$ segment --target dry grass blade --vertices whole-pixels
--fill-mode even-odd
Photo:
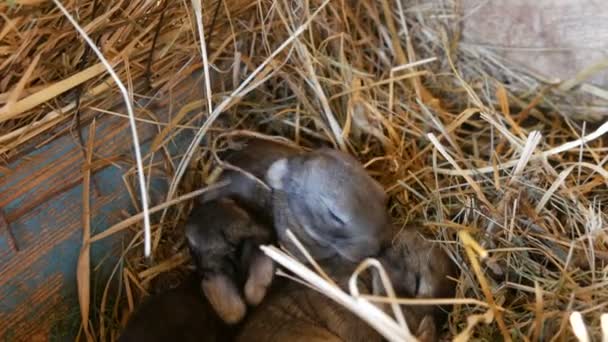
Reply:
[[[570,316],[570,323],[573,331],[577,339],[581,342],[589,342],[590,340],[588,332],[583,320],[581,313],[575,310]]]
[[[194,198],[208,191],[224,186],[229,183],[226,180],[221,182],[218,182],[211,186],[188,193],[181,196],[170,201],[167,201],[154,207],[150,208],[149,213],[152,214],[160,211],[177,204]],[[141,220],[145,214],[141,212],[112,226],[100,233],[93,236],[90,241],[93,242],[106,238],[116,233],[129,228],[134,224]]]
[[[207,101],[207,110],[210,116],[213,111],[212,100],[210,77],[209,61],[207,54],[207,43],[205,39],[205,34],[203,22],[202,13],[201,0],[192,0],[192,6],[194,10],[199,35],[200,39],[201,50],[201,54],[203,61],[204,72],[205,88],[205,93]]]
[[[9,117],[15,103],[20,96],[24,89],[28,81],[39,62],[40,58],[40,53],[34,57],[34,58],[12,92],[10,94],[7,99],[4,107],[0,108],[0,114],[4,114]],[[0,122],[7,120],[0,118]]]
[[[273,246],[261,246],[262,251],[281,266],[291,271],[308,284],[318,291],[344,306],[370,325],[390,341],[396,342],[407,341],[416,341],[416,339],[405,331],[400,328],[398,324],[391,319],[379,309],[365,300],[358,300],[350,296],[339,288],[331,284],[293,258]]]
[[[608,132],[608,120],[593,132],[579,139],[565,143],[561,145],[543,152],[531,157],[530,160],[536,160],[550,157],[557,154],[574,149],[599,138]],[[470,170],[461,170],[455,171],[443,169],[438,169],[437,171],[443,174],[467,176],[471,175],[494,172],[496,169],[492,166],[487,167],[483,167]],[[515,166],[520,160],[513,160],[502,164],[499,169],[503,170]]]
[[[604,70],[608,68],[608,58],[607,58],[593,64],[581,71],[572,79],[562,83],[558,88],[562,91],[566,91],[570,90],[574,87],[581,83],[588,78],[594,75],[599,71]]]
[[[608,342],[608,314],[605,313],[601,315],[601,322],[602,338],[602,342]]]
[[[448,153],[443,146],[435,136],[434,134],[430,133],[427,136],[429,139],[446,160],[448,160],[452,166],[461,172],[462,170],[457,163]],[[474,189],[480,200],[484,202],[487,206],[491,208],[493,207],[484,194],[479,186],[469,175],[464,173],[460,173],[467,181],[472,188]]]
[[[327,98],[319,81],[315,71],[310,57],[310,53],[304,45],[298,41],[296,41],[296,49],[299,53],[304,61],[304,64],[306,68],[308,79],[315,94],[321,103],[324,115],[328,123],[339,148],[344,151],[346,151],[346,146],[343,138],[342,131],[331,109]]]
[[[349,280],[349,288],[351,295],[357,298],[361,298],[359,292],[357,285],[357,277],[365,270],[373,267],[378,273],[383,286],[387,294],[394,314],[400,327],[408,334],[412,334],[411,333],[403,315],[403,313],[399,305],[396,301],[397,297],[391,282],[384,268],[378,260],[374,259],[366,259],[356,268]]]
[[[538,131],[534,131],[530,133],[521,152],[521,155],[513,171],[512,177],[509,181],[509,184],[520,176],[531,157],[535,149],[540,142],[542,135]]]
[[[202,100],[198,100],[190,103],[181,108],[177,114],[173,117],[171,121],[154,139],[152,143],[151,149],[154,151],[158,150],[160,147],[164,145],[165,139],[170,133],[178,124],[178,123],[184,119],[189,112],[193,110],[202,106],[203,102]]]
[[[484,257],[488,254],[472,239],[468,233],[464,231],[460,231],[459,234],[470,262],[473,267],[476,276],[490,306],[494,316],[498,324],[504,340],[507,341],[511,341],[511,337],[503,320],[502,315],[496,304],[488,282],[484,276],[474,251],[481,256]],[[483,250],[480,254],[479,250]]]
[[[573,170],[575,166],[571,166],[561,172],[557,178],[552,184],[550,188],[545,192],[535,208],[536,213],[540,213],[543,208],[550,199],[551,197],[559,187],[563,185],[563,183]]]
[[[535,297],[536,302],[535,313],[535,320],[533,333],[532,340],[535,341],[539,339],[541,332],[543,323],[544,313],[543,306],[544,308],[543,297],[543,292],[540,287],[538,282],[535,282]]]
[[[99,63],[84,70],[72,76],[54,84],[19,101],[10,106],[3,107],[0,111],[0,123],[11,119],[46,102],[75,87],[102,73],[106,69],[102,63]]]
[[[464,330],[454,337],[453,342],[466,342],[470,340],[473,334],[473,330],[477,324],[482,322],[486,324],[490,324],[493,320],[494,316],[492,310],[488,310],[485,314],[472,315],[467,318],[467,324]]]
[[[322,276],[325,280],[334,286],[338,286],[337,285],[332,278],[327,275],[327,274],[313,258],[301,243],[290,230],[287,230],[287,236],[291,239],[294,244],[312,266],[318,274]]]
[[[64,15],[71,23],[94,52],[100,60],[104,67],[110,74],[118,87],[123,97],[129,116],[135,154],[142,206],[143,210],[144,230],[144,253],[147,258],[151,255],[151,235],[150,216],[148,210],[149,203],[142,159],[138,134],[130,96],[126,88],[110,64],[99,50],[92,40],[69,13],[59,0],[53,0],[56,6],[62,11]]]
[[[580,138],[570,142],[564,144],[544,152],[542,153],[543,157],[547,157],[567,151],[571,150],[588,143],[594,140],[599,138],[608,132],[608,120],[599,127],[593,132]]]
[[[386,303],[390,304],[393,303],[401,305],[469,305],[473,305],[483,307],[490,307],[486,302],[475,299],[469,298],[430,298],[432,299],[424,298],[392,298],[381,296],[375,296],[371,295],[359,294],[359,297],[369,300],[376,303]],[[506,310],[501,307],[498,307],[499,310],[504,311]]]
[[[88,142],[86,150],[86,159],[82,169],[84,174],[83,181],[83,205],[82,219],[83,227],[83,241],[82,246],[78,260],[77,273],[78,294],[81,314],[81,325],[88,341],[93,341],[93,335],[90,329],[89,319],[90,305],[90,280],[91,278],[90,253],[91,222],[90,203],[91,164],[92,160],[96,126],[94,120],[89,127],[89,133]]]
[[[171,258],[162,262],[139,273],[138,277],[143,280],[144,284],[151,282],[150,281],[164,272],[171,270],[186,263],[189,259],[187,254],[176,254]]]

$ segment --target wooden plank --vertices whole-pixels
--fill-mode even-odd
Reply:
[[[57,319],[78,315],[76,280],[76,266],[82,239],[82,177],[83,153],[74,135],[66,134],[7,166],[11,173],[0,175],[0,206],[19,247],[19,252],[10,248],[8,235],[0,228],[0,340],[46,340],[54,334],[53,325]],[[122,179],[124,169],[109,164],[104,167],[96,169],[93,174],[101,193],[96,195],[92,190],[91,205],[91,226],[94,234],[125,218],[123,212],[135,213]],[[97,122],[94,160],[108,159],[132,161],[131,137],[127,119],[108,115],[101,115]],[[108,255],[117,254],[117,246],[123,234],[119,234],[91,245],[91,265],[95,266],[102,260],[110,266],[114,265]],[[138,127],[140,140],[145,150],[159,130],[155,125],[140,123]],[[171,99],[173,106],[166,106],[176,112],[185,103],[199,97],[198,85],[184,85],[192,89],[191,93],[180,99]],[[152,179],[152,204],[161,199],[166,190],[166,182],[161,178]],[[172,147],[174,154],[183,153],[192,133],[186,130]],[[169,121],[172,114],[164,110],[158,110],[157,117],[165,122]],[[60,340],[70,339],[74,336],[60,336]]]
[[[49,315],[57,316],[74,309],[76,289],[75,270],[82,237],[81,210],[82,151],[69,134],[54,141],[43,149],[35,151],[10,167],[14,172],[0,179],[0,201],[20,250],[16,252],[8,248],[7,235],[0,237],[0,335],[18,340],[29,340],[37,335],[49,336],[51,324],[48,319]],[[130,208],[130,200],[122,183],[122,169],[112,166],[95,172],[95,178],[102,193],[92,198],[92,229],[102,229],[122,219],[121,211]],[[121,154],[130,159],[130,136],[125,119],[106,116],[101,119],[98,127],[96,149],[97,157],[113,157]],[[110,240],[93,245],[92,258],[94,263],[101,259],[117,240]],[[150,126],[141,126],[140,137],[150,138],[154,131]]]
[[[548,79],[555,78],[567,81],[588,66],[605,59],[608,49],[608,7],[604,1],[592,0],[524,0],[494,1],[464,0],[463,5],[463,43],[489,50],[505,58],[516,62],[542,75]],[[608,71],[604,70],[593,76],[589,81],[598,86],[608,88]]]

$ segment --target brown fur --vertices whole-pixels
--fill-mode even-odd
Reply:
[[[273,242],[273,237],[271,229],[254,221],[246,211],[242,209],[231,200],[227,199],[220,199],[200,204],[194,208],[186,225],[186,235],[190,250],[202,281],[201,286],[210,303],[225,322],[233,324],[239,322],[244,316],[246,312],[246,304],[255,305],[259,303],[264,296],[273,276],[273,262],[259,250],[259,245]]]
[[[178,341],[191,342],[200,341],[202,336],[207,341],[227,341],[231,336],[231,332],[222,322],[202,295],[196,279],[192,276],[178,287],[146,298],[129,319],[119,338],[118,342],[135,342],[144,341],[151,342]]]
[[[458,278],[458,268],[439,245],[427,240],[415,229],[409,229],[398,234],[392,243],[384,248],[379,257],[388,274],[394,288],[398,296],[408,298],[451,298],[455,296],[456,288],[456,283],[448,278]],[[451,310],[451,306],[402,306],[409,326],[418,327],[425,331],[426,341],[435,341],[437,332],[446,321],[447,313]],[[376,276],[373,281],[374,293],[382,294],[379,280]]]
[[[381,336],[374,329],[342,306],[318,292],[294,281],[286,279],[278,279],[271,293],[264,301],[244,322],[242,328],[237,335],[236,341],[263,341],[267,342],[278,341],[358,341],[365,342],[382,341]],[[343,263],[338,258],[321,264],[323,268],[335,279],[341,280],[340,285],[344,285],[355,264]]]
[[[319,292],[291,280],[281,279],[261,305],[244,321],[242,328],[237,335],[236,341],[382,341],[383,337],[366,323],[348,310]],[[437,341],[441,321],[437,321],[434,309],[417,306],[401,307],[411,332],[422,342]],[[334,258],[322,262],[321,266],[338,284],[341,288],[346,288],[350,276],[357,264]],[[409,291],[409,284],[402,284],[410,278],[403,276],[407,273],[401,265],[397,268],[388,266],[386,269],[394,284],[398,297],[415,297]],[[363,292],[380,294],[375,277],[364,274],[360,276],[359,288]],[[432,293],[453,292],[448,283],[434,283],[441,288]],[[387,306],[378,306],[392,316],[392,312]],[[431,275],[440,282],[441,275]],[[404,245],[396,245],[392,248],[401,249]],[[405,263],[409,268],[414,264]],[[422,242],[428,247],[428,243]]]

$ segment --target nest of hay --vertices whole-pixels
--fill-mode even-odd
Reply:
[[[188,267],[190,259],[183,243],[181,223],[188,214],[193,194],[214,176],[211,143],[223,134],[239,130],[282,136],[306,146],[330,145],[354,154],[385,187],[392,199],[391,214],[397,223],[419,225],[443,244],[462,270],[457,297],[477,300],[456,304],[447,329],[448,335],[492,340],[507,335],[517,340],[573,336],[569,320],[571,312],[581,312],[593,338],[599,337],[600,316],[606,303],[606,211],[608,178],[605,127],[572,121],[556,103],[565,96],[530,75],[508,69],[504,64],[458,47],[458,10],[430,2],[416,5],[382,0],[345,1],[229,0],[203,3],[201,12],[192,10],[199,1],[92,1],[62,1],[66,8],[98,46],[129,91],[138,127],[151,124],[156,132],[142,158],[146,176],[172,184],[166,192],[151,199],[153,263],[143,257],[142,214],[135,215],[93,236],[85,219],[85,241],[78,271],[83,336],[104,340],[116,337],[122,323],[143,295],[179,277]],[[67,131],[87,127],[103,114],[128,117],[118,88],[104,68],[54,2],[20,0],[0,2],[3,24],[0,35],[0,156],[7,162]],[[88,244],[115,234],[126,234],[124,247],[99,301],[90,301]],[[112,161],[125,167],[124,179],[137,213],[141,211],[133,157]],[[97,162],[90,138],[81,140],[84,166]],[[179,164],[188,168],[180,174]]]

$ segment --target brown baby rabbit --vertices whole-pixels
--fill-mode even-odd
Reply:
[[[288,279],[277,278],[271,292],[260,306],[247,317],[237,335],[235,340],[239,342],[253,341],[266,342],[291,341],[295,342],[302,341],[340,341],[367,342],[382,341],[381,335],[355,315],[339,304],[320,293],[302,284]],[[330,274],[333,279],[340,280],[340,286],[345,285],[354,264],[344,262],[337,257],[333,261],[322,263],[322,267]],[[332,262],[336,260],[341,262]]]
[[[290,280],[280,279],[265,300],[244,323],[237,336],[237,341],[379,341],[383,340],[382,336],[360,319],[342,306],[320,293],[301,284]],[[397,296],[401,298],[452,298],[455,294],[455,282],[448,277],[458,278],[458,269],[449,257],[438,245],[426,240],[416,231],[406,231],[396,236],[394,243],[385,245],[378,258],[388,275]],[[438,306],[402,305],[401,310],[411,332],[420,342],[432,342],[438,340],[440,330],[446,320],[447,314],[451,308],[447,306]],[[356,264],[335,256],[321,262],[321,266],[338,284],[341,288],[345,288],[346,284]],[[376,295],[386,295],[377,272],[373,271],[360,275],[360,291]],[[392,317],[393,313],[389,305],[378,304],[379,307]]]
[[[231,338],[232,333],[215,313],[200,291],[196,277],[190,277],[176,288],[146,298],[129,319],[118,340],[120,342],[138,342],[143,341],[150,342],[181,341],[185,342],[206,341],[224,341]]]
[[[244,316],[247,310],[247,305],[258,305],[266,294],[267,287],[271,284],[274,273],[273,262],[259,250],[259,245],[272,243],[273,237],[271,229],[254,221],[250,215],[228,197],[199,204],[193,210],[186,225],[186,238],[199,275],[202,279],[201,287],[208,300],[220,317],[227,323],[233,324],[239,322]]]
[[[361,319],[341,305],[317,291],[297,282],[290,280],[281,279],[276,281],[272,292],[264,301],[244,322],[236,337],[236,341],[349,341],[384,341],[383,336]],[[411,332],[420,342],[429,342],[436,341],[438,336],[437,323],[431,313],[414,307],[402,307],[402,311]],[[338,284],[341,288],[345,288],[349,278],[356,265],[339,258],[327,259],[321,265]],[[375,280],[376,276],[362,275],[359,279],[359,289],[363,292],[379,295],[383,294]],[[386,269],[388,273],[397,277],[402,274],[397,270]],[[392,316],[392,312],[388,307],[378,306],[388,314]],[[407,297],[407,293],[400,293],[399,286],[396,290],[398,297]]]
[[[459,271],[456,265],[439,245],[427,240],[415,229],[408,229],[397,234],[393,242],[384,248],[378,258],[386,270],[396,293],[399,297],[410,298],[451,298],[455,296],[456,290],[456,282],[450,278],[458,279]],[[436,341],[438,330],[446,321],[447,313],[451,310],[451,306],[428,306],[415,305],[402,307],[409,326],[421,326],[420,330],[425,331],[425,341]],[[380,290],[381,285],[378,277],[374,277],[373,283],[374,293],[383,294]],[[388,311],[388,306],[383,308]]]

